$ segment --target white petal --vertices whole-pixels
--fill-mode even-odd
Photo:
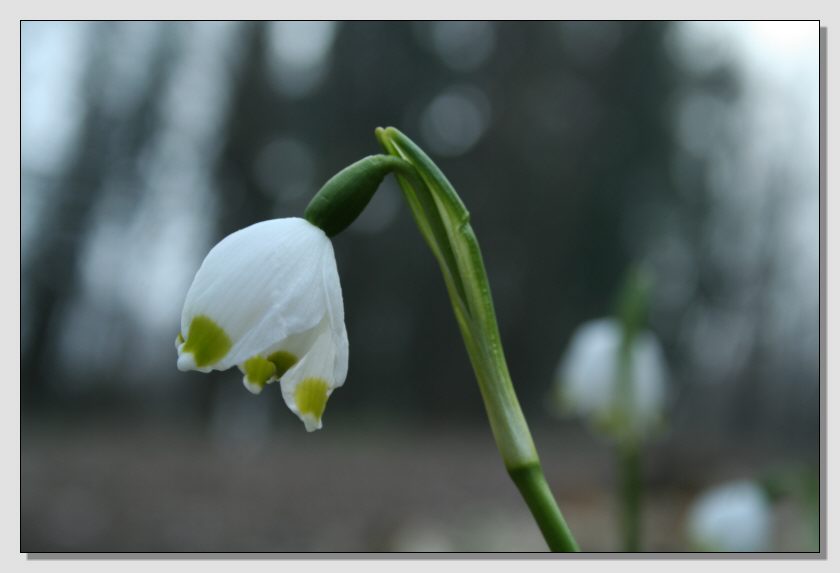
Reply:
[[[279,381],[284,399],[288,407],[303,421],[307,431],[313,431],[322,428],[321,418],[327,399],[335,388],[343,384],[343,379],[339,380],[334,377],[336,350],[333,339],[333,333],[329,325],[325,324],[312,347],[300,362],[286,372]]]
[[[255,355],[263,355],[282,340],[315,327],[323,318],[326,311],[322,264],[335,264],[331,242],[322,231],[303,219],[289,218],[261,222],[229,235],[210,251],[199,269],[187,295],[181,321],[182,333],[187,337],[193,318],[204,315],[213,320],[231,339],[231,348],[221,359],[202,370],[225,370]],[[182,361],[184,367],[195,367],[188,357]]]
[[[259,395],[262,391],[264,386],[253,382],[249,381],[247,377],[243,377],[243,386],[251,393],[255,395]]]
[[[560,367],[559,378],[563,385],[563,396],[570,406],[583,415],[595,415],[609,409],[614,396],[614,385],[618,370],[618,354],[621,338],[620,326],[615,321],[608,319],[600,319],[585,323],[574,334]]]
[[[250,380],[244,363],[238,365],[240,370],[243,374],[243,384],[248,391],[254,394],[260,394],[265,386],[278,380],[287,369],[300,362],[301,358],[309,353],[317,339],[328,327],[329,321],[326,313],[318,325],[304,332],[291,335],[277,343],[266,352],[257,356],[270,360],[277,351],[285,354],[285,359],[294,362],[285,369],[269,377],[264,384]]]
[[[182,333],[178,336],[179,369],[224,370],[236,364],[243,373],[243,383],[251,393],[260,393],[265,385],[279,379],[285,402],[304,423],[308,431],[319,429],[326,401],[333,389],[343,384],[347,373],[349,352],[341,288],[332,244],[322,231],[303,219],[282,219],[255,224],[227,237],[212,249],[203,262],[190,288],[182,315]]]
[[[349,343],[344,318],[343,298],[337,269],[331,244],[330,243],[328,252],[323,256],[332,258],[332,264],[323,264],[323,285],[325,296],[325,301],[334,350],[334,357],[332,379],[335,388],[343,385],[347,375],[349,356]]]
[[[179,354],[177,362],[177,368],[181,371],[185,371],[196,370],[205,372],[209,372],[211,368],[200,369],[196,364],[192,353],[180,351],[184,344],[180,344],[178,348]]]

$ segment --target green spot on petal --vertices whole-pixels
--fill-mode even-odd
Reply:
[[[297,357],[293,354],[286,351],[280,350],[269,355],[267,358],[276,368],[276,376],[279,378],[289,369],[297,363]]]
[[[264,387],[267,382],[276,372],[276,368],[274,364],[268,360],[259,356],[254,356],[244,362],[243,369],[247,379],[251,383],[257,385],[261,388]]]
[[[181,332],[179,332],[176,338],[176,345],[184,344],[185,340]]]
[[[186,341],[182,351],[192,353],[197,367],[204,367],[212,365],[222,359],[228,352],[232,346],[231,341],[226,332],[211,319],[204,315],[196,315],[190,325]]]
[[[310,414],[319,421],[324,411],[327,399],[328,384],[323,379],[317,378],[307,378],[298,384],[295,390],[295,402],[298,409],[301,414]]]

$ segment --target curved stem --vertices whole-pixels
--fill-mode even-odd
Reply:
[[[524,498],[551,550],[556,551],[577,551],[578,547],[545,480],[535,446],[515,392],[505,359],[489,285],[478,242],[469,222],[469,214],[460,198],[442,172],[414,142],[394,128],[376,130],[377,138],[389,154],[402,159],[414,169],[397,166],[397,178],[420,230],[440,266],[458,324],[477,379],[495,441],[508,471]]]

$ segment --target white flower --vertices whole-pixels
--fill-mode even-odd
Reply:
[[[688,517],[688,537],[693,546],[700,550],[728,552],[754,552],[767,551],[770,544],[771,528],[771,509],[767,497],[758,485],[750,481],[737,481],[720,485],[705,492],[692,504]]]
[[[603,431],[619,439],[641,437],[661,425],[665,404],[666,370],[660,344],[652,333],[643,331],[635,337],[630,354],[630,366],[626,398],[622,391],[619,355],[623,332],[620,323],[611,319],[599,319],[584,324],[574,333],[568,349],[558,368],[556,389],[560,404],[565,409],[587,418]]]
[[[198,271],[187,294],[181,317],[181,330],[176,341],[179,369],[206,372],[238,366],[244,375],[243,382],[248,390],[258,394],[266,384],[279,380],[285,402],[310,431],[322,428],[321,419],[328,396],[345,381],[348,362],[348,346],[341,290],[332,243],[322,230],[301,218],[285,218],[258,223],[227,236],[209,252]]]

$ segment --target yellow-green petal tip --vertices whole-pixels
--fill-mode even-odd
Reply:
[[[204,315],[196,315],[190,325],[187,337],[181,350],[184,353],[192,353],[195,366],[201,368],[213,365],[224,357],[232,347],[232,343],[226,332],[210,318]]]

